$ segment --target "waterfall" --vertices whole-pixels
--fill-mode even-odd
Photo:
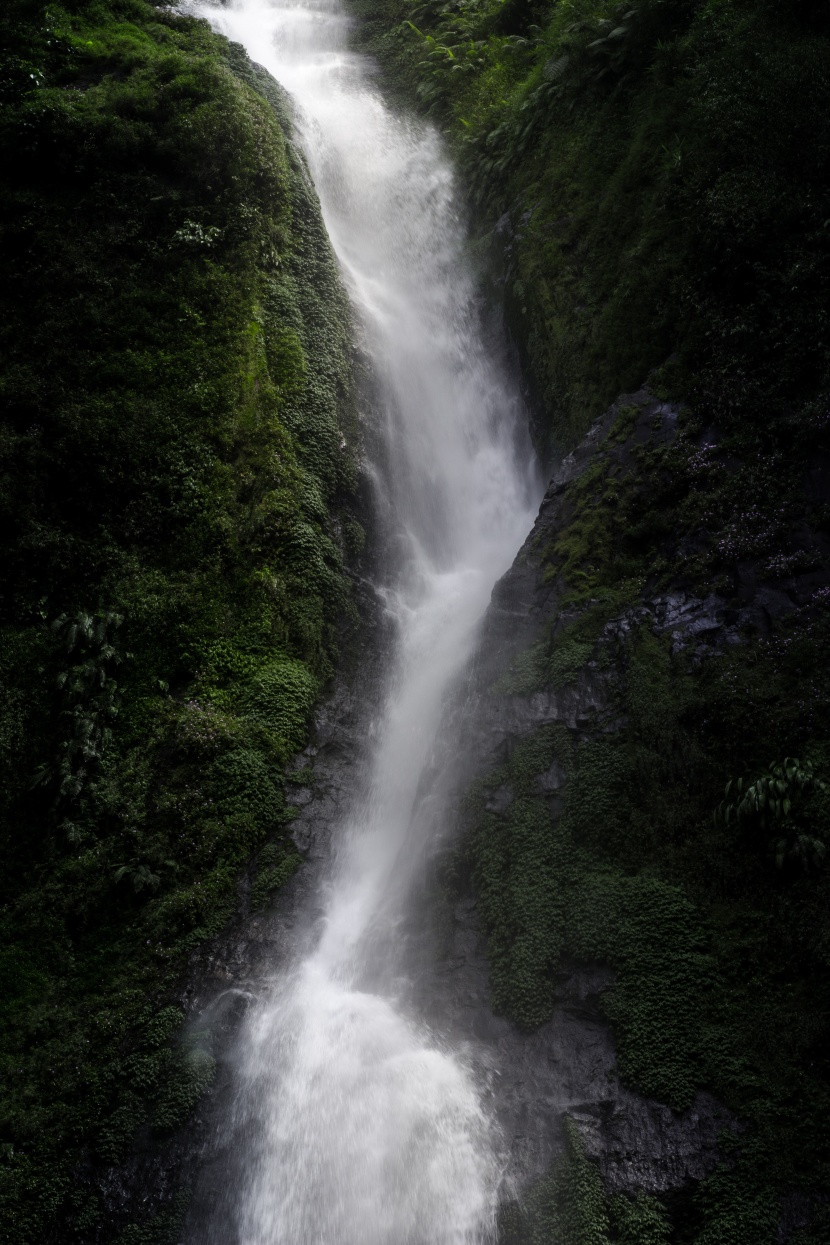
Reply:
[[[383,462],[377,465],[386,551],[382,597],[395,623],[396,645],[375,738],[367,742],[368,792],[344,815],[321,886],[323,918],[312,939],[263,991],[245,1024],[237,1107],[248,1123],[243,1187],[232,1190],[239,1245],[472,1245],[493,1239],[500,1173],[496,1140],[474,1073],[460,1052],[406,1010],[396,983],[395,938],[410,884],[422,858],[414,809],[448,688],[468,658],[494,582],[507,568],[532,521],[537,492],[527,454],[518,453],[521,401],[484,341],[464,249],[465,237],[449,161],[434,128],[391,112],[373,82],[371,64],[348,49],[349,18],[335,0],[235,0],[220,9],[205,2],[195,7],[279,80],[296,101],[298,133],[320,198],[325,222],[364,331],[383,409]]]

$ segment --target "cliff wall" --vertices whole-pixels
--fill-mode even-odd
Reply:
[[[144,1240],[176,1232],[175,1202],[151,1230],[104,1212],[100,1185],[141,1135],[162,1139],[186,1118],[214,1075],[211,1056],[172,1039],[184,1018],[171,990],[195,949],[225,926],[239,906],[261,907],[301,862],[287,831],[292,811],[284,796],[286,762],[305,743],[311,709],[337,662],[348,664],[357,618],[350,571],[362,547],[352,335],[348,308],[306,169],[291,139],[290,111],[278,86],[205,25],[143,0],[5,5],[0,20],[3,59],[0,382],[3,392],[0,541],[2,942],[0,1217],[9,1242]]]
[[[453,740],[468,729],[457,821],[464,844],[435,870],[447,951],[435,984],[447,1018],[500,1048],[494,1091],[521,1194],[504,1239],[542,1241],[812,1242],[827,1239],[828,939],[828,447],[827,262],[830,45],[825,9],[813,4],[694,0],[424,3],[356,0],[357,40],[376,55],[388,85],[442,127],[468,187],[476,253],[523,363],[540,451],[556,471],[533,533],[494,596],[476,668],[450,720]]]
[[[615,403],[555,473],[534,527],[512,568],[496,587],[473,668],[447,713],[452,762],[439,745],[434,781],[456,785],[456,821],[427,886],[435,917],[424,955],[423,999],[443,1025],[477,1043],[504,1141],[517,1204],[505,1209],[504,1241],[619,1242],[825,1241],[827,922],[827,715],[828,575],[821,540],[801,527],[811,566],[773,581],[766,554],[743,551],[738,588],[718,592],[689,565],[700,507],[707,505],[698,438],[689,413],[642,390]],[[633,522],[644,500],[671,516],[657,541]],[[719,451],[708,447],[711,475]]]

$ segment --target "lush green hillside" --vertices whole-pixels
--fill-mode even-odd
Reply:
[[[504,725],[506,763],[485,776],[468,800],[466,841],[455,872],[472,880],[487,933],[493,1008],[530,1030],[550,1019],[573,964],[607,966],[614,976],[599,1005],[615,1036],[617,1067],[624,1082],[678,1113],[710,1109],[695,1098],[704,1089],[733,1111],[739,1131],[725,1133],[722,1169],[655,1202],[606,1197],[574,1129],[565,1159],[526,1203],[530,1222],[514,1224],[510,1244],[607,1245],[612,1242],[754,1245],[827,1243],[830,1220],[821,1194],[830,1179],[830,861],[830,628],[827,543],[793,549],[775,529],[752,529],[745,512],[731,512],[732,533],[709,543],[701,515],[738,498],[744,472],[714,444],[700,451],[700,428],[689,415],[675,428],[667,405],[641,393],[611,410],[598,437],[581,451],[578,474],[547,497],[533,535],[502,591],[512,643],[525,632],[524,648],[485,690],[490,714]],[[647,1133],[631,1157],[631,1182],[661,1170],[662,1151]],[[816,537],[789,497],[787,519],[806,543]],[[532,705],[540,699],[551,706],[542,726]]]
[[[0,1075],[0,1217],[9,1242],[88,1241],[96,1231],[95,1171],[121,1158],[140,1123],[168,1131],[185,1117],[212,1074],[204,1060],[169,1047],[180,1016],[158,1002],[192,947],[223,926],[237,901],[237,877],[265,842],[253,896],[262,902],[299,863],[286,839],[281,767],[306,737],[309,710],[331,670],[351,609],[343,556],[363,535],[349,508],[355,485],[355,436],[347,308],[307,176],[288,140],[289,120],[279,90],[206,26],[140,0],[42,5],[8,1],[0,17],[2,120],[0,363],[3,409],[0,501],[2,852]]]

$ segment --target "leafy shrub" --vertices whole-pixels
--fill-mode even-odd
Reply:
[[[279,658],[257,673],[245,694],[244,705],[246,714],[276,737],[287,754],[301,747],[306,738],[308,721],[318,690],[317,683],[304,664],[289,658]]]

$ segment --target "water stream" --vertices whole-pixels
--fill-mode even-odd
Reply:
[[[324,918],[295,960],[267,986],[245,1025],[237,1106],[248,1122],[243,1187],[232,1190],[239,1245],[479,1245],[492,1239],[500,1178],[498,1143],[468,1060],[407,1009],[396,957],[396,934],[423,851],[416,838],[425,821],[413,816],[448,688],[468,658],[494,582],[506,570],[530,525],[538,496],[528,454],[518,451],[523,414],[516,389],[503,374],[481,332],[450,164],[434,129],[391,112],[374,84],[371,64],[349,50],[349,19],[335,0],[295,3],[236,0],[226,6],[202,4],[198,10],[272,73],[296,101],[298,133],[319,195],[326,225],[364,329],[381,400],[385,449],[378,467],[388,571],[379,589],[395,623],[396,647],[374,741],[368,743],[369,792],[344,817],[321,887]],[[212,1245],[230,1245],[224,1229]]]

